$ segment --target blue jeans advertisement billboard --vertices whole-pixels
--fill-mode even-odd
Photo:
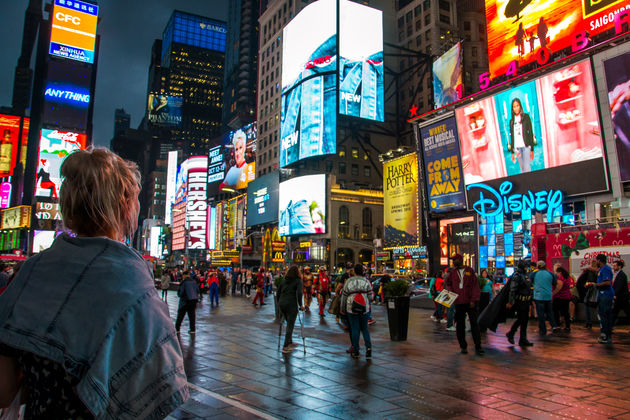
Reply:
[[[461,166],[460,149],[455,118],[452,117],[422,128],[420,132],[424,157],[424,162],[430,211],[437,213],[466,208],[466,199],[463,178],[463,172]]]

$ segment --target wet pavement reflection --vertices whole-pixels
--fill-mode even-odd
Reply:
[[[597,344],[598,329],[588,330],[578,323],[570,332],[538,337],[535,322],[530,323],[529,338],[536,346],[525,349],[509,344],[505,338],[506,326],[501,324],[497,333],[488,332],[483,338],[486,356],[460,355],[455,333],[444,330],[446,325],[430,321],[431,311],[411,308],[408,341],[390,342],[385,307],[373,306],[373,315],[377,323],[370,328],[373,345],[373,360],[366,360],[363,347],[360,359],[354,360],[345,352],[349,345],[348,335],[337,324],[332,314],[320,319],[314,302],[309,313],[303,313],[306,355],[300,334],[300,323],[296,322],[293,340],[298,345],[290,355],[278,351],[278,324],[274,318],[273,300],[270,295],[265,306],[255,308],[251,301],[239,296],[222,298],[219,307],[210,307],[208,296],[204,295],[203,302],[198,306],[196,334],[188,334],[187,318],[182,325],[181,343],[188,379],[191,384],[191,400],[170,415],[168,419],[275,418],[298,419],[407,419],[413,417],[437,419],[476,418],[603,418],[630,419],[630,328],[626,325],[617,327],[613,346]],[[168,304],[173,320],[177,309],[176,293],[169,292]]]

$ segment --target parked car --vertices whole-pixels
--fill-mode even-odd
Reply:
[[[430,290],[429,283],[430,285],[430,279],[426,278],[416,279],[416,280],[412,281],[409,287],[409,291],[411,296],[416,296],[426,294],[428,294]]]

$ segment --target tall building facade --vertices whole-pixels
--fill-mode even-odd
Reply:
[[[261,0],[234,0],[230,2],[228,17],[228,29],[225,56],[224,98],[223,109],[223,129],[226,131],[230,129],[237,129],[256,120],[258,41],[258,21],[261,5]]]
[[[220,132],[222,117],[224,66],[227,29],[226,22],[174,10],[164,31],[162,40],[154,42],[150,72],[147,113],[149,130],[156,139],[181,147],[186,155],[205,154],[210,139]]]
[[[131,117],[130,114],[126,113],[124,109],[120,108],[115,110],[114,117],[114,137],[122,133],[126,130],[130,128],[130,121]]]

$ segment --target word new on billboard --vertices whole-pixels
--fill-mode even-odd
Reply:
[[[206,237],[207,223],[207,161],[205,157],[200,157],[191,158],[191,163],[188,170],[187,189],[186,216],[189,232],[189,236],[188,249],[205,249],[207,245]]]
[[[436,109],[445,106],[462,98],[464,93],[464,89],[462,73],[462,54],[461,43],[457,42],[454,46],[441,56],[434,62],[432,67],[433,79],[434,103]]]
[[[460,161],[459,142],[455,118],[450,118],[421,128],[420,133],[424,156],[425,169],[430,211],[438,213],[467,207],[463,180],[463,174]]]
[[[49,54],[64,58],[92,64],[94,60],[95,43],[99,6],[78,0],[55,0],[51,17],[52,22]]]
[[[390,249],[395,247],[414,246],[419,246],[418,191],[418,170],[417,155],[413,153],[384,163],[384,217],[385,221],[384,242],[383,247]]]

